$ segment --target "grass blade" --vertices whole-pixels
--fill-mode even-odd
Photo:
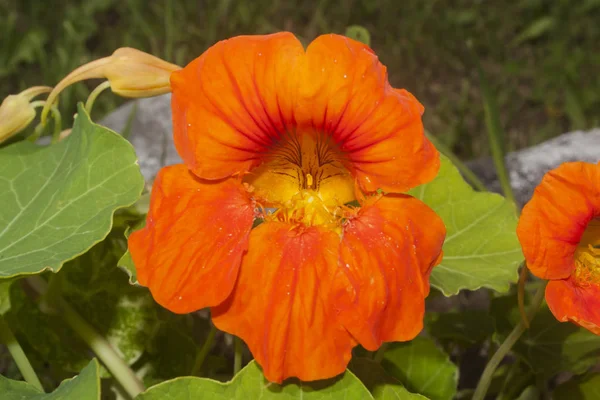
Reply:
[[[484,192],[488,190],[483,183],[473,172],[469,167],[465,164],[445,145],[441,142],[434,136],[428,132],[425,133],[427,137],[439,151],[447,157],[457,168],[466,180],[476,189]]]
[[[501,124],[497,102],[479,60],[472,50],[471,53],[479,76],[484,108],[486,128],[488,136],[490,147],[498,178],[504,194],[506,198],[516,204],[505,163],[504,134]]]

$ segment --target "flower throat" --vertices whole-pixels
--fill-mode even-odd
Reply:
[[[592,219],[589,223],[581,239],[580,244],[575,254],[575,262],[576,266],[575,273],[576,280],[582,284],[587,283],[600,284],[600,219]]]
[[[346,167],[343,154],[328,136],[313,130],[287,132],[264,156],[262,164],[254,169],[243,180],[250,186],[256,200],[264,207],[277,208],[276,212],[266,216],[267,218],[299,223],[310,226],[315,225],[338,225],[344,209],[344,204],[355,200],[353,179]]]

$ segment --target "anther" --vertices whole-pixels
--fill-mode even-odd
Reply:
[[[306,179],[306,184],[307,188],[312,188],[313,182],[313,176],[309,173],[308,173],[305,175]]]

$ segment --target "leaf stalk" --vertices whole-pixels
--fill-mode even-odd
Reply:
[[[94,352],[131,398],[135,398],[139,393],[143,392],[145,388],[142,383],[129,366],[117,353],[110,343],[90,324],[62,297],[54,292],[53,299],[57,302],[53,306],[57,308],[58,312],[75,332]],[[48,285],[44,279],[38,276],[33,276],[26,279],[31,287],[42,296],[48,291]]]
[[[475,390],[472,400],[484,400],[485,397],[491,383],[494,373],[501,362],[521,336],[527,329],[526,324],[522,318],[514,328],[492,357],[486,366]],[[544,282],[536,292],[529,311],[527,320],[531,321],[533,317],[543,302],[545,292],[546,282],[545,280]]]
[[[2,315],[0,315],[0,341],[6,345],[18,368],[26,382],[27,382],[42,392],[44,392],[42,385],[39,379],[29,361],[22,348],[8,325]]]

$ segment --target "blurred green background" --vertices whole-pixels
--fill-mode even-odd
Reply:
[[[600,124],[600,0],[451,0],[447,1],[423,0],[309,0],[294,2],[283,0],[98,0],[76,1],[0,0],[0,98],[34,85],[53,85],[74,68],[91,60],[111,54],[118,47],[129,46],[141,49],[183,66],[218,40],[240,34],[261,34],[288,29],[307,42],[323,32],[344,33],[349,25],[362,25],[370,31],[372,46],[388,69],[392,85],[409,89],[426,105],[425,123],[427,128],[464,159],[486,155],[489,151],[485,131],[483,103],[473,55],[481,62],[498,102],[507,150],[522,148],[570,130],[591,128]],[[84,100],[97,82],[76,84],[61,96],[62,117],[74,114],[76,100]],[[97,119],[124,101],[103,93],[94,110]],[[467,43],[472,43],[473,53],[468,50]]]

